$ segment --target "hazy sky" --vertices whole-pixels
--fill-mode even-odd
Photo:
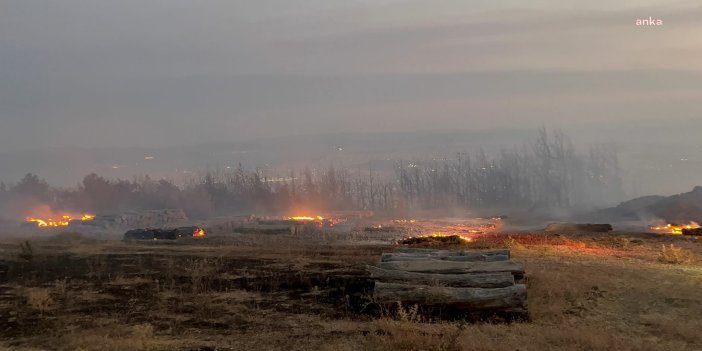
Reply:
[[[600,125],[702,125],[702,50],[702,5],[700,1],[646,0],[482,0],[109,0],[0,0],[0,151],[50,146],[140,145],[147,146],[234,140],[242,138],[342,131],[373,131],[556,126],[570,128]],[[664,20],[660,27],[637,27],[634,20],[651,16]]]

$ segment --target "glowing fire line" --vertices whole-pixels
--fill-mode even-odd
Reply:
[[[317,216],[313,217],[309,216],[291,216],[293,217],[288,217],[288,219],[298,221],[320,221],[325,219],[321,216]]]
[[[24,221],[35,223],[39,227],[45,228],[50,227],[57,227],[68,226],[72,220],[90,221],[94,219],[95,215],[88,214],[84,214],[79,218],[74,218],[69,215],[62,215],[60,219],[55,220],[51,218],[47,219],[43,219],[32,217],[26,217]]]

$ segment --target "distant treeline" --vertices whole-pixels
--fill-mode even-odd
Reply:
[[[6,214],[15,212],[14,218],[37,204],[47,205],[55,210],[89,211],[95,213],[115,213],[127,210],[167,208],[183,208],[191,218],[204,218],[235,213],[289,213],[299,208],[312,211],[362,209],[381,211],[400,211],[408,209],[465,208],[514,208],[531,209],[560,208],[571,209],[609,203],[623,199],[623,192],[616,150],[599,145],[582,154],[577,152],[567,137],[560,131],[549,133],[542,128],[530,145],[506,149],[491,157],[482,151],[472,154],[462,153],[451,159],[424,161],[397,161],[392,172],[379,172],[368,168],[367,172],[331,166],[324,170],[302,169],[272,178],[260,170],[247,170],[240,166],[236,169],[210,171],[179,185],[167,180],[153,180],[147,176],[130,180],[110,180],[95,174],[87,175],[77,187],[70,189],[54,188],[35,174],[28,174],[16,184],[8,185],[0,182],[0,201]]]

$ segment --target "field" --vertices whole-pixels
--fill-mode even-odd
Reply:
[[[539,233],[487,235],[465,244],[464,248],[511,248],[514,258],[526,263],[530,320],[509,322],[490,317],[477,321],[429,319],[408,305],[392,311],[374,305],[368,293],[372,285],[365,273],[365,265],[377,261],[381,253],[392,249],[390,244],[322,234],[282,235],[247,234],[209,237],[198,241],[130,243],[89,239],[69,232],[54,237],[30,240],[6,239],[0,243],[0,350],[411,350],[702,350],[702,267],[697,258],[702,256],[702,243],[694,238],[630,233],[593,234]]]

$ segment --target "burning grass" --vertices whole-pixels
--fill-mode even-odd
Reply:
[[[73,222],[81,222],[83,223],[92,221],[95,217],[95,215],[89,214],[77,215],[73,215],[66,214],[58,216],[55,215],[50,217],[40,218],[29,216],[25,218],[25,222],[29,224],[33,224],[40,228],[48,228],[65,227],[69,226]]]

